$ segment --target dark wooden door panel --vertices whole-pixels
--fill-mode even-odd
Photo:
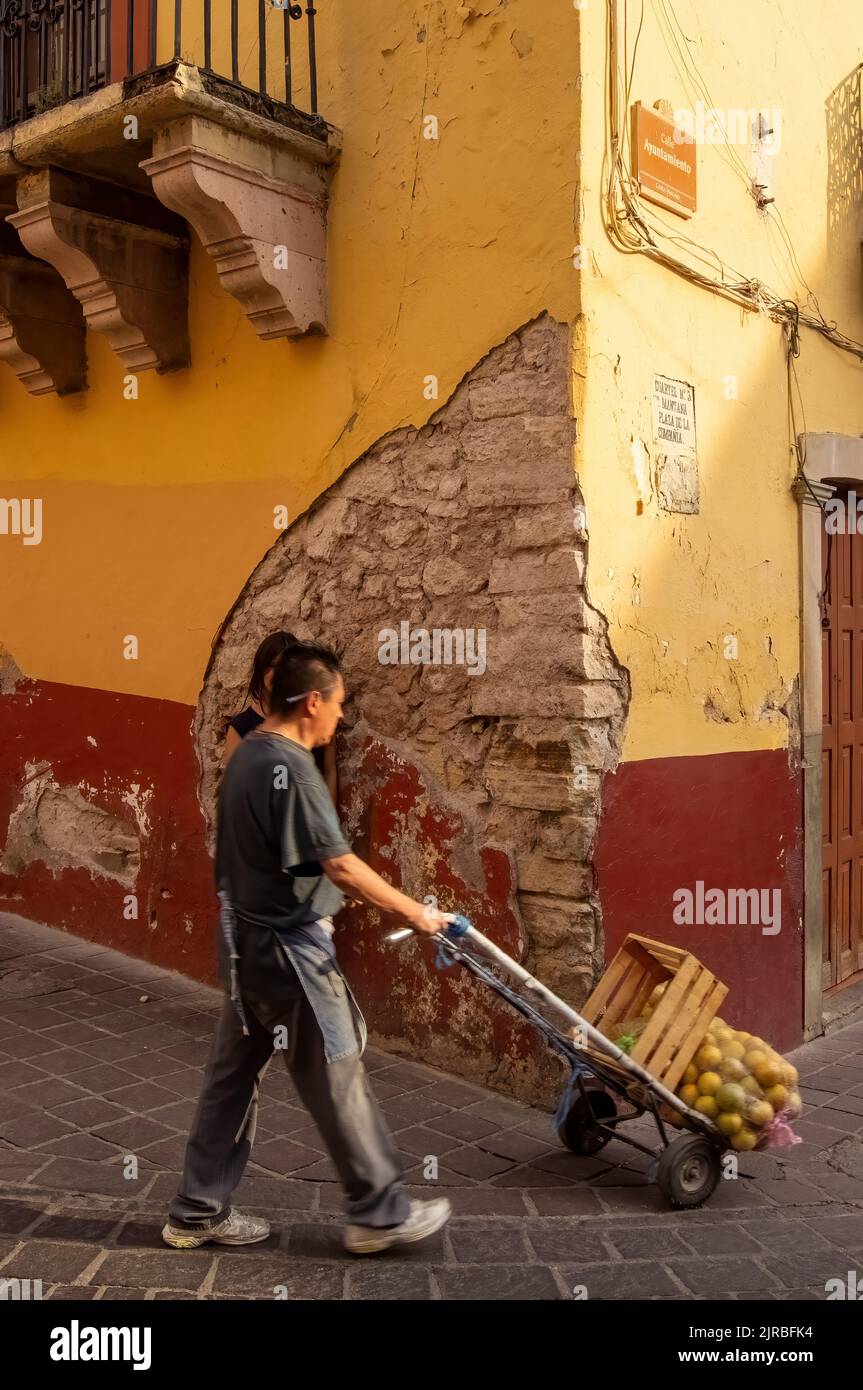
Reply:
[[[823,980],[825,987],[835,986],[863,968],[863,535],[833,535],[828,575],[828,539],[825,530],[822,551],[828,582],[829,628],[824,631],[822,645],[823,732],[822,751],[822,830]]]

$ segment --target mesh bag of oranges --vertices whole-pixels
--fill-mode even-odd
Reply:
[[[788,1146],[801,1141],[791,1128],[791,1123],[802,1110],[797,1070],[757,1035],[733,1029],[717,1016],[711,1025],[677,1089],[677,1094],[687,1105],[708,1117],[727,1138],[731,1147],[737,1151]]]

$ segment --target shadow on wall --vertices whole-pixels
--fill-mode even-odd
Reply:
[[[417,898],[434,893],[445,908],[459,908],[564,997],[577,1004],[589,992],[603,956],[592,866],[603,774],[618,763],[630,683],[611,651],[605,623],[585,595],[585,542],[572,457],[568,328],[543,314],[489,352],[423,429],[399,429],[372,447],[283,535],[253,573],[219,634],[205,679],[196,722],[204,810],[212,818],[225,720],[242,705],[254,650],[266,632],[282,626],[330,644],[341,655],[349,700],[339,750],[343,819],[357,850],[390,880]],[[459,972],[436,973],[414,943],[396,953],[382,943],[376,913],[343,913],[339,949],[365,1006],[372,1031],[390,1046],[527,1098],[557,1089],[560,1069],[521,1021]]]
[[[863,198],[863,112],[861,108],[863,65],[858,65],[834,90],[827,99],[826,114],[828,167],[827,207],[828,211],[828,231],[832,237],[844,233],[854,238],[855,248],[860,236],[859,214]]]

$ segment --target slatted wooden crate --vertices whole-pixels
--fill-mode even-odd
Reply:
[[[693,1058],[729,989],[689,952],[635,934],[629,934],[581,1011],[584,1018],[614,1042],[625,1031],[623,1025],[637,1017],[659,983],[669,982],[629,1055],[672,1091],[676,1091],[686,1068]],[[616,1064],[603,1057],[604,1064],[625,1075]]]

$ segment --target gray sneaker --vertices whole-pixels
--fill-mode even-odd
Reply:
[[[235,1246],[257,1243],[266,1239],[270,1233],[270,1224],[264,1219],[246,1215],[232,1209],[225,1218],[215,1225],[195,1230],[174,1225],[169,1219],[161,1233],[165,1244],[176,1249],[195,1249],[207,1243]]]
[[[348,1225],[345,1230],[345,1247],[350,1253],[361,1254],[377,1253],[391,1248],[422,1241],[442,1228],[451,1215],[451,1206],[446,1197],[429,1201],[412,1200],[410,1214],[404,1222],[397,1226],[388,1228],[375,1228],[358,1225]]]

